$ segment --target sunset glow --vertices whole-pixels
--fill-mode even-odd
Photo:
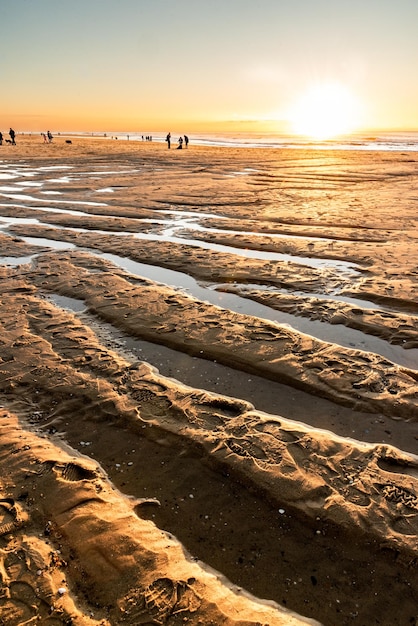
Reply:
[[[272,0],[235,0],[207,2],[203,0],[97,0],[62,2],[54,0],[14,0],[2,3],[2,23],[7,25],[0,40],[0,53],[3,59],[0,128],[3,132],[12,125],[18,131],[113,131],[190,133],[199,132],[293,132],[317,139],[333,137],[352,130],[379,129],[418,129],[418,83],[416,79],[418,0],[381,1],[378,13],[373,3],[299,1],[285,4]]]
[[[289,115],[294,133],[318,139],[328,139],[357,130],[360,124],[360,107],[358,102],[350,91],[345,87],[337,83],[316,85],[308,90],[295,104]]]

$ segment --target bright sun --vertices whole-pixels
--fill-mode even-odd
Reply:
[[[300,135],[305,135],[317,139],[327,139],[353,131],[359,125],[359,104],[351,92],[341,84],[335,83],[317,85],[308,90],[293,106],[289,116],[293,132]]]

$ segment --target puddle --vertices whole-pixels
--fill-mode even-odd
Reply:
[[[36,246],[52,248],[58,250],[68,250],[75,249],[78,247],[74,244],[70,243],[52,239],[33,237],[19,237],[24,241],[32,245],[36,245]]]
[[[78,210],[64,209],[49,207],[29,207],[31,210],[38,211],[45,213],[55,213],[72,215],[76,216],[91,217],[91,214]],[[52,224],[47,224],[52,228],[60,228],[59,226]],[[24,205],[11,205],[14,206],[23,206],[25,209]],[[9,205],[2,205],[5,206],[11,206]],[[66,227],[61,227],[64,228]]]
[[[78,178],[65,176],[65,177],[56,178],[52,179],[48,179],[47,182],[60,183],[68,183],[73,182],[77,180],[77,179]]]
[[[76,216],[91,217],[92,214],[77,210],[64,209],[49,207],[29,207],[33,210],[40,211],[46,213],[48,212],[55,213],[72,215]],[[53,224],[48,225],[52,228],[57,228],[59,227]]]
[[[86,310],[86,305],[84,301],[79,299],[74,298],[50,293],[45,297],[61,308],[69,310],[76,313],[81,312]]]
[[[2,164],[0,169],[6,169],[9,171],[0,173],[0,179],[12,179],[29,177],[33,177],[36,173],[33,171],[23,169],[28,166],[22,165],[18,166],[10,164]],[[26,180],[25,183],[26,185]]]
[[[26,187],[42,187],[44,183],[42,182],[26,181],[22,183],[14,183],[17,185],[23,185]]]
[[[39,225],[40,223],[38,219],[32,218],[28,218],[6,217],[0,217],[0,229],[5,229],[11,226],[20,224],[23,225]],[[4,224],[1,223],[4,222]]]
[[[53,165],[55,166],[42,166],[32,169],[36,172],[45,172],[52,171],[65,170],[69,170],[73,169],[73,166],[57,165]]]
[[[24,194],[4,193],[0,193],[1,196],[15,200],[27,201],[42,202],[48,202],[50,201]],[[54,202],[61,204],[79,205],[90,206],[109,206],[105,203],[94,202],[88,201],[78,201],[70,200],[72,201],[61,200],[57,200]],[[33,208],[29,206],[28,208]]]
[[[0,257],[0,264],[2,265],[17,266],[25,264],[31,263],[33,259],[33,255],[29,256],[21,257]]]

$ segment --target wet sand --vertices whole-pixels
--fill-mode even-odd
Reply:
[[[16,146],[2,146],[0,157],[0,418],[0,530],[0,623],[91,624],[249,624],[401,625],[418,623],[418,312],[417,201],[418,157],[413,153],[206,148],[190,145],[188,150],[168,151],[165,144],[73,138],[70,146],[60,137],[47,146],[36,137],[18,136]]]

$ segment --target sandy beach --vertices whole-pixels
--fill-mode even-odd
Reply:
[[[418,626],[418,152],[247,149],[191,146],[186,150],[168,150],[164,143],[74,137],[43,144],[41,136],[17,135],[17,146],[0,146],[0,625],[147,625],[262,626],[318,624],[325,626]]]

